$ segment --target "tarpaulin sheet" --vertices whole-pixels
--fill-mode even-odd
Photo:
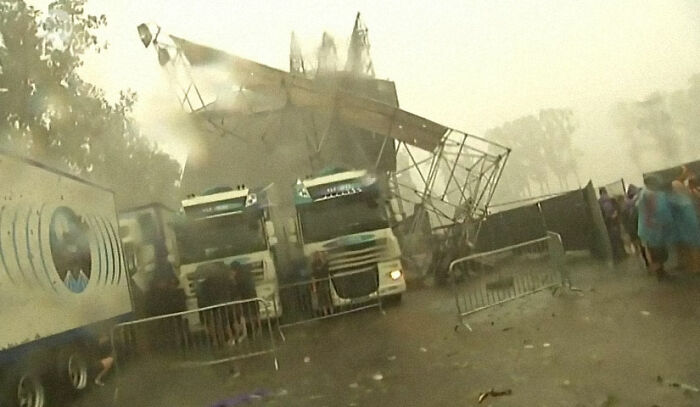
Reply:
[[[257,92],[283,96],[287,102],[299,107],[320,108],[333,108],[339,119],[347,124],[401,141],[424,150],[432,152],[441,144],[449,128],[381,101],[361,96],[354,93],[328,86],[321,81],[314,81],[212,48],[200,45],[171,35],[172,40],[183,53],[192,66],[203,66],[210,65],[225,69],[228,73],[230,82],[242,88]],[[241,107],[237,107],[234,113],[240,113]]]

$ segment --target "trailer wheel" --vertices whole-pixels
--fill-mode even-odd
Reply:
[[[15,376],[5,384],[5,392],[7,407],[44,407],[46,404],[46,396],[45,389],[40,376],[29,371],[25,371],[20,374]]]
[[[71,394],[75,394],[85,389],[87,386],[89,378],[89,367],[87,361],[82,352],[75,348],[67,348],[58,353],[56,375],[62,390]]]

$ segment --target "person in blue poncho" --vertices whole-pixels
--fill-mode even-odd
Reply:
[[[644,180],[645,186],[640,193],[637,201],[638,213],[638,235],[645,248],[649,272],[656,274],[659,281],[669,276],[664,269],[664,264],[668,259],[668,246],[674,243],[676,239],[674,235],[674,222],[669,201],[669,195],[672,191],[670,185],[663,183],[661,179],[652,175]]]
[[[674,221],[675,241],[679,257],[680,265],[685,271],[698,272],[700,267],[697,260],[700,249],[700,222],[694,200],[693,192],[688,181],[694,178],[692,173],[688,169],[684,167],[681,176],[672,183],[673,192],[670,196],[669,201]]]

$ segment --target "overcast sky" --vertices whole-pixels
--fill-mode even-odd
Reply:
[[[700,2],[695,0],[563,0],[358,1],[331,1],[151,0],[145,1],[89,0],[89,12],[108,16],[108,25],[102,36],[111,43],[108,52],[88,57],[82,75],[105,89],[112,98],[122,89],[131,88],[140,94],[135,118],[162,147],[182,159],[186,149],[178,137],[177,108],[174,96],[152,50],[142,48],[135,27],[142,22],[156,22],[167,32],[279,68],[288,69],[289,35],[293,29],[301,37],[305,53],[312,53],[325,30],[333,34],[341,45],[347,42],[357,10],[361,12],[368,29],[377,77],[395,80],[402,108],[446,125],[477,134],[506,121],[546,108],[570,107],[576,111],[580,125],[574,144],[582,151],[580,176],[604,183],[620,175],[631,177],[639,170],[624,164],[618,139],[611,126],[608,114],[611,106],[620,99],[640,99],[655,90],[685,87],[689,77],[700,70]]]

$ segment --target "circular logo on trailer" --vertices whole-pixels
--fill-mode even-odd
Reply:
[[[91,255],[89,237],[90,230],[87,222],[68,207],[59,207],[53,213],[49,229],[51,254],[55,267],[60,278],[69,290],[75,293],[80,293],[85,290],[91,275]]]

